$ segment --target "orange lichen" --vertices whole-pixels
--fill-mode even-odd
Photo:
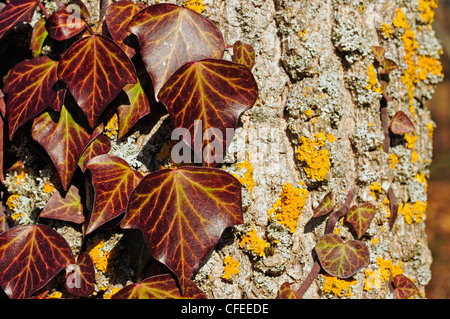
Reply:
[[[19,185],[24,181],[25,177],[25,171],[23,170],[16,176],[15,183],[15,184]]]
[[[239,169],[237,173],[232,173],[233,176],[236,177],[243,186],[248,188],[251,194],[253,189],[255,182],[254,184],[253,173],[253,169],[252,164],[245,160],[245,162],[236,163],[239,168]]]
[[[327,275],[324,275],[324,277],[325,281],[323,285],[322,290],[327,293],[332,293],[336,296],[340,297],[344,294],[345,297],[348,298],[352,297],[353,295],[351,291],[351,287],[357,284],[357,280],[348,280],[340,279],[336,277]]]
[[[116,112],[110,119],[106,125],[104,129],[105,135],[110,138],[114,135],[117,135],[118,129],[118,117]]]
[[[434,9],[438,7],[438,0],[419,0],[419,11],[421,12],[420,16],[423,21],[427,24],[429,24],[433,22],[434,18]]]
[[[378,269],[375,270],[370,268],[365,268],[365,273],[364,290],[369,291],[375,288],[380,288],[382,283],[388,282],[392,274],[392,278],[398,275],[403,273],[402,264],[400,260],[397,265],[394,265],[391,259],[386,260],[380,257],[377,257],[377,261]]]
[[[418,55],[417,65],[418,77],[421,80],[426,80],[428,76],[428,74],[434,75],[443,76],[442,69],[443,71],[443,66],[439,60],[428,56],[422,55]]]
[[[20,195],[19,195],[14,194],[9,196],[6,202],[6,204],[13,212],[17,207],[17,203],[15,202],[17,198],[20,198]]]
[[[406,145],[409,149],[413,149],[418,138],[417,134],[414,132],[410,133],[406,133],[404,136],[406,141]]]
[[[275,220],[289,229],[290,233],[294,233],[297,228],[297,224],[299,219],[299,216],[306,203],[307,198],[309,193],[306,189],[294,187],[290,183],[286,183],[283,187],[280,196],[275,203],[272,208],[268,211],[269,219]]]
[[[427,206],[427,202],[417,201],[413,203],[407,203],[404,205],[399,204],[399,213],[400,213],[404,216],[405,220],[408,224],[417,223],[419,223],[423,218],[426,211]]]
[[[54,191],[56,189],[54,185],[52,183],[48,182],[44,185],[44,187],[43,191],[46,193],[50,193]]]
[[[198,13],[201,13],[205,11],[206,9],[204,5],[202,0],[185,0],[184,2],[184,6],[187,8],[192,10]]]
[[[105,292],[103,295],[103,299],[111,299],[112,296],[116,293],[122,289],[119,287],[113,287],[110,292]]]
[[[223,262],[224,262],[224,273],[222,277],[223,278],[227,280],[231,278],[234,275],[238,274],[240,265],[239,261],[238,261],[229,256],[230,255],[226,256]]]
[[[398,156],[396,154],[392,153],[391,155],[390,153],[389,161],[389,165],[390,167],[395,169],[397,165],[399,162]]]
[[[429,138],[433,138],[434,128],[434,126],[432,122],[430,122],[427,124],[428,134],[431,137]]]
[[[393,32],[393,31],[390,25],[388,24],[384,24],[383,22],[382,26],[381,31],[384,32],[386,38],[390,38]]]
[[[312,140],[303,135],[300,139],[300,145],[296,151],[297,156],[298,160],[304,164],[304,170],[308,177],[316,180],[317,181],[321,181],[325,180],[327,174],[330,168],[330,156],[329,151],[322,148],[325,146],[326,138],[325,134],[322,132],[316,134]],[[334,142],[335,139],[329,139],[330,142]]]
[[[377,73],[375,72],[374,65],[372,64],[370,64],[368,70],[368,76],[366,89],[369,90],[373,90],[373,91],[381,94],[382,92],[381,86],[379,84],[377,77]]]
[[[266,248],[269,248],[270,244],[259,237],[256,230],[254,225],[252,225],[252,228],[246,235],[242,236],[241,240],[239,244],[240,248],[245,248],[249,250],[254,252],[260,257],[264,256]]]
[[[370,190],[369,194],[373,197],[375,201],[377,201],[382,193],[382,185],[377,182],[374,182],[374,183],[370,185]]]
[[[117,256],[118,252],[116,248],[111,249],[113,250],[108,251],[104,249],[105,242],[99,238],[95,238],[92,242],[87,244],[87,251],[91,257],[93,261],[95,268],[103,273],[109,272],[113,272],[113,265],[111,261]]]

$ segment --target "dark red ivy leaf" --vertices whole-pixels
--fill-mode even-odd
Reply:
[[[94,285],[95,279],[95,270],[93,262],[91,257],[87,252],[82,252],[77,258],[77,263],[69,265],[66,269],[66,287],[69,293],[74,295],[83,297],[88,296],[93,293],[95,289]]]
[[[207,299],[206,295],[192,282],[190,282],[184,295],[180,294],[180,292],[176,282],[170,274],[164,274],[162,275],[154,276],[146,279],[138,283],[129,285],[125,287],[113,295],[111,299]]]
[[[74,43],[63,55],[58,68],[58,74],[59,78],[66,82],[70,91],[78,104],[85,114],[91,127],[94,128],[100,115],[108,105],[118,94],[123,87],[129,83],[136,83],[137,78],[135,69],[132,63],[120,47],[113,40],[101,35],[94,34],[83,38]]]
[[[415,131],[415,127],[410,118],[402,111],[397,111],[399,112],[396,112],[392,120],[390,125],[390,129],[392,133],[401,135],[402,134],[413,132]]]
[[[70,247],[65,238],[47,225],[32,225],[18,226],[0,234],[0,284],[3,290],[9,298],[13,299],[22,298],[26,298],[45,285],[52,278],[69,264],[74,263],[74,258]]]
[[[241,186],[239,181],[231,175],[222,170],[200,167],[183,167],[175,170],[166,169],[148,174],[144,178],[134,190],[130,196],[127,211],[121,223],[121,228],[136,228],[142,231],[150,253],[153,257],[168,267],[178,277],[182,293],[186,291],[191,278],[219,240],[225,228],[243,223],[241,200]]]
[[[415,284],[412,281],[412,280],[405,276],[401,274],[397,275],[393,278],[393,285],[395,286],[394,295],[394,299],[407,299],[414,295],[415,294],[419,293],[419,291]]]
[[[69,10],[63,9],[55,12],[48,18],[46,24],[46,28],[50,37],[60,41],[69,39],[74,36],[80,33],[85,29],[87,24],[85,20],[80,16],[75,14]]]
[[[61,108],[65,94],[65,90],[61,90],[57,91],[56,84],[58,80],[57,73],[58,62],[51,60],[48,56],[43,56],[23,61],[17,64],[8,75],[5,81],[4,91],[7,95],[6,104],[6,116],[9,127],[9,137],[11,141],[17,129],[29,120],[40,114],[45,108],[50,107],[59,112]]]
[[[21,22],[31,22],[32,17],[39,0],[11,0],[6,6],[0,13],[0,40],[8,32],[18,24]]]
[[[146,68],[152,79],[155,95],[157,96],[162,86],[180,67],[186,63],[208,58],[222,59],[224,51],[224,41],[221,33],[217,26],[202,15],[186,8],[170,4],[156,4],[145,8],[134,16],[128,27],[129,30],[138,37],[141,52]]]
[[[40,213],[39,217],[43,218],[47,218],[61,220],[75,223],[80,224],[84,222],[83,206],[81,202],[81,198],[78,189],[72,184],[68,190],[63,196],[60,191],[56,191],[49,200],[44,208]]]

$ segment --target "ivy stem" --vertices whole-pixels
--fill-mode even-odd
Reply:
[[[398,215],[398,210],[399,206],[397,198],[391,186],[388,190],[387,195],[389,200],[390,212],[391,216],[390,214],[389,225],[390,229],[392,229],[393,226]]]
[[[326,225],[325,234],[328,234],[333,232],[337,221],[338,221],[338,219],[344,216],[348,213],[351,204],[359,189],[359,186],[355,185],[357,186],[352,187],[348,193],[347,196],[346,200],[342,207],[338,210],[332,213],[329,217]]]
[[[383,130],[384,135],[383,150],[386,154],[387,153],[389,152],[390,142],[389,128],[388,119],[387,106],[387,102],[383,103],[383,101],[385,101],[384,97],[382,100],[382,104],[380,108],[380,112],[381,122]]]
[[[39,1],[38,4],[40,8],[45,16],[46,19],[50,18],[49,17],[49,15],[44,5]]]
[[[315,261],[311,270],[307,277],[300,287],[298,291],[295,293],[301,297],[303,297],[303,296],[309,288],[319,273],[321,269],[321,267],[318,261]]]

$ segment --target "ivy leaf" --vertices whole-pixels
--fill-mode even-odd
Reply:
[[[43,17],[36,23],[34,27],[32,32],[32,36],[30,42],[30,49],[32,53],[33,57],[37,57],[42,54],[42,49],[44,42],[46,39],[48,35],[48,33],[45,27],[46,21],[45,17]]]
[[[86,28],[87,24],[85,20],[81,18],[80,14],[74,14],[71,10],[63,9],[55,12],[47,19],[46,26],[48,33],[53,39],[61,41],[69,39],[76,35],[80,33]]]
[[[282,284],[278,293],[278,299],[302,299],[302,297],[297,294],[293,289],[292,291],[291,285],[287,282],[286,282]]]
[[[387,92],[387,88],[388,82],[383,80],[381,81],[380,82],[380,86],[382,91],[383,97],[387,100],[385,101],[390,102],[391,100],[392,99],[388,96]]]
[[[106,14],[106,21],[108,30],[111,35],[112,39],[118,44],[127,55],[130,59],[135,55],[135,51],[132,47],[125,44],[124,39],[132,33],[128,29],[128,25],[132,19],[134,15],[138,13],[143,7],[141,4],[135,4],[129,1],[117,1],[108,6]]]
[[[58,62],[51,60],[48,56],[43,56],[20,62],[16,65],[8,76],[5,82],[4,91],[7,95],[6,104],[6,116],[9,126],[9,137],[11,141],[17,129],[29,120],[41,113],[46,107],[50,107],[59,112],[61,108],[65,94],[65,90],[56,91],[56,84],[58,80],[57,73]]]
[[[398,68],[398,65],[393,61],[389,59],[383,59],[382,64],[381,62],[382,67],[381,74],[388,74],[394,70]]]
[[[390,124],[390,128],[393,133],[401,135],[402,134],[413,132],[415,131],[415,127],[410,118],[402,111],[397,111],[399,112],[396,112]]]
[[[231,175],[224,171],[216,169],[200,167],[183,167],[175,170],[165,169],[146,175],[130,196],[127,211],[121,224],[122,228],[138,228],[142,231],[150,253],[153,257],[165,265],[178,277],[182,292],[186,291],[190,279],[219,240],[224,230],[228,227],[243,223],[243,218],[241,204],[241,186],[239,181]]]
[[[171,4],[154,4],[142,10],[134,16],[128,27],[129,30],[138,37],[141,52],[146,69],[150,75],[153,83],[154,91],[156,96],[165,82],[170,78],[173,73],[186,63],[208,58],[222,59],[224,51],[224,42],[223,37],[219,29],[209,20],[200,14],[189,9]]]
[[[242,64],[250,69],[254,66],[255,58],[255,53],[254,49],[251,45],[245,44],[240,41],[236,41],[233,46],[233,60],[234,62]]]
[[[38,4],[38,0],[11,0],[0,12],[0,40],[8,32],[21,22],[31,22],[32,17],[36,7]]]
[[[7,296],[12,299],[26,298],[36,291],[41,288],[57,274],[69,264],[74,262],[73,254],[69,245],[65,239],[53,229],[45,225],[37,224],[39,225],[32,225],[18,226],[10,229],[0,235],[0,283]]]
[[[95,289],[94,285],[95,279],[95,270],[92,258],[88,253],[83,252],[78,255],[76,264],[72,264],[67,267],[65,271],[70,270],[66,274],[66,280],[65,285],[68,292],[74,295],[83,297],[88,296],[93,293]]]
[[[39,143],[46,150],[52,161],[60,177],[61,183],[64,189],[67,190],[70,182],[76,169],[80,156],[93,139],[101,133],[103,129],[103,125],[98,126],[91,134],[87,131],[75,121],[70,113],[64,105],[59,115],[59,119],[55,123],[54,119],[58,116],[48,111],[35,119],[32,128],[32,133],[33,139]]]
[[[397,275],[393,278],[393,283],[395,287],[394,294],[394,299],[407,299],[414,295],[415,294],[419,293],[419,291],[415,284],[412,281],[412,280],[405,276],[401,274]]]
[[[111,148],[111,140],[106,136],[101,134],[90,143],[81,156],[79,160],[78,164],[82,171],[85,172],[89,160],[99,155],[107,154]]]
[[[58,68],[58,74],[59,78],[66,82],[70,91],[87,118],[90,126],[94,128],[98,118],[103,111],[127,83],[136,83],[136,72],[132,63],[120,47],[115,42],[108,38],[98,34],[94,34],[83,38],[74,43],[63,55]]]
[[[381,64],[384,58],[385,53],[385,49],[383,47],[379,46],[372,46],[372,51],[377,62]]]
[[[239,117],[241,113],[253,107],[258,95],[258,90],[256,82],[250,70],[246,67],[240,64],[223,60],[206,59],[185,64],[166,82],[159,93],[158,97],[168,110],[175,127],[187,129],[182,141],[188,142],[198,157],[202,158],[204,165],[215,166],[221,162],[226,151],[227,141],[230,142],[234,134],[228,135],[227,128],[235,129]],[[215,135],[210,143],[207,132]],[[197,143],[197,135],[200,135],[200,142]],[[195,125],[198,120],[201,125]],[[186,137],[189,132],[190,138]],[[211,149],[215,150],[214,155]],[[223,154],[217,153],[219,150]],[[218,146],[214,149],[213,145]]]
[[[367,247],[362,241],[350,240],[345,243],[340,237],[334,234],[326,234],[320,239],[315,248],[320,263],[323,269],[329,274],[343,279],[348,278],[355,274],[355,273],[369,264],[369,251]]]
[[[112,296],[111,299],[207,299],[206,295],[192,282],[190,282],[184,295],[181,294],[175,280],[168,274],[161,275],[150,277],[136,284],[132,284],[125,287]]]
[[[88,234],[108,221],[125,212],[130,194],[143,178],[140,173],[130,168],[127,162],[118,156],[108,155],[100,155],[92,159],[88,162],[87,167],[90,171],[92,175],[92,182],[95,194],[94,205],[90,220],[85,234]]]
[[[72,222],[79,224],[83,223],[85,219],[83,213],[83,206],[81,202],[81,198],[78,189],[72,184],[69,189],[63,197],[60,191],[56,191],[51,197],[44,208],[40,213],[39,217],[44,218],[48,218]]]
[[[353,206],[349,211],[346,216],[346,221],[350,223],[355,231],[359,240],[369,227],[376,213],[376,209],[375,206],[369,203],[367,203],[361,206]]]
[[[314,209],[313,216],[314,217],[318,217],[323,216],[328,214],[334,210],[333,198],[333,194],[330,190],[324,197],[320,203],[319,206]]]
[[[123,137],[132,127],[137,121],[143,117],[151,112],[150,103],[145,93],[142,84],[138,78],[137,83],[133,84],[127,84],[124,88],[124,90],[127,95],[129,99],[130,103],[126,105],[120,105],[118,108],[119,128],[118,137],[119,139]]]

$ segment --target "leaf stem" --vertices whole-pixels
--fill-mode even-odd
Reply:
[[[359,189],[359,186],[356,185],[350,189],[347,195],[346,201],[340,209],[334,212],[329,216],[326,227],[325,232],[325,234],[331,233],[334,231],[335,225],[339,218],[340,218],[344,216],[348,213],[351,204]]]
[[[311,270],[307,277],[300,287],[296,294],[302,297],[303,297],[304,294],[309,288],[319,273],[320,273],[321,267],[318,261],[315,261]]]
[[[389,226],[391,230],[397,218],[398,214],[398,209],[399,207],[397,198],[391,186],[388,190],[387,195],[389,200],[390,212],[391,213],[389,221]]]
[[[44,5],[39,1],[38,4],[40,8],[45,16],[46,19],[50,18],[49,17],[49,15]]]

